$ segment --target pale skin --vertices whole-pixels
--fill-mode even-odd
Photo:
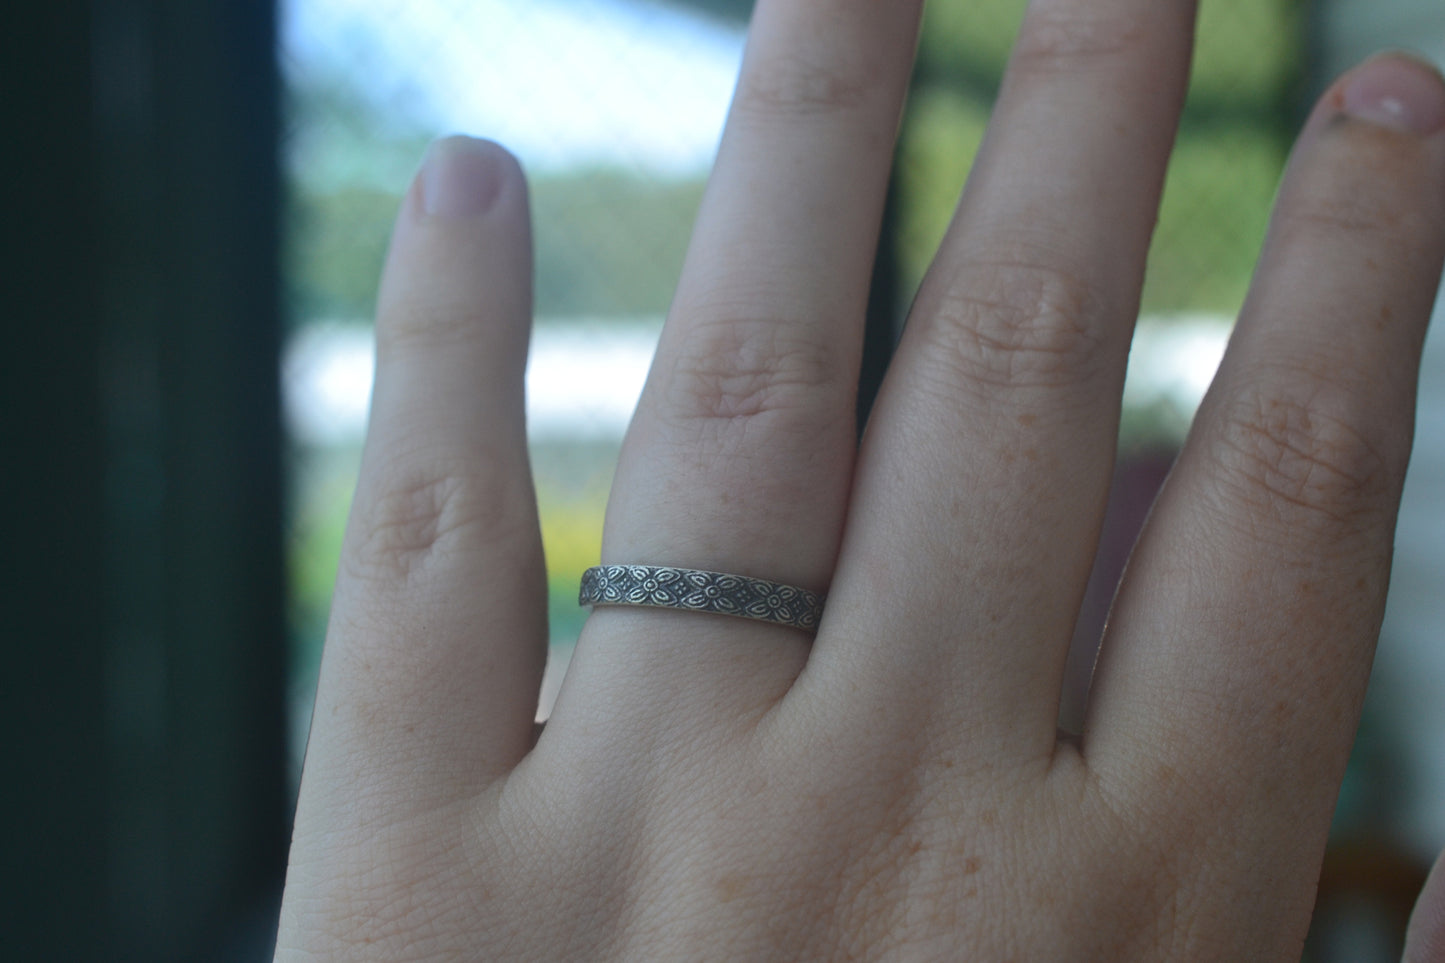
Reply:
[[[435,145],[402,206],[381,290],[373,416],[340,570],[299,801],[277,953],[278,960],[1298,960],[1335,798],[1358,718],[1387,588],[1394,521],[1410,446],[1418,355],[1445,256],[1445,85],[1425,67],[1399,56],[1376,58],[1335,83],[1308,120],[1292,158],[1254,285],[1221,370],[1135,552],[1115,605],[1078,736],[1056,728],[1068,644],[1090,567],[1113,462],[1123,373],[1160,189],[1187,78],[1195,4],[1181,0],[1034,0],[967,190],[918,300],[861,445],[852,418],[867,283],[920,8],[916,0],[759,0],[734,106],[654,367],[625,445],[607,517],[601,560],[732,571],[829,592],[818,635],[715,615],[605,608],[589,618],[554,713],[541,733],[533,723],[546,648],[543,563],[524,440],[522,376],[530,319],[530,246],[525,184],[514,160],[489,143],[454,138]],[[1408,961],[1445,961],[1445,872],[1437,871],[1414,916]]]

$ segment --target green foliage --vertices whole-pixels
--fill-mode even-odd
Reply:
[[[1291,102],[1300,59],[1299,5],[1291,0],[1209,0],[1202,4],[1189,102],[1169,174],[1143,297],[1143,310],[1150,313],[1235,313],[1245,296],[1290,134]],[[986,127],[988,114],[1024,11],[1025,0],[937,0],[927,8],[916,83],[905,118],[899,150],[899,232],[895,242],[905,292],[913,292],[942,237]]]
[[[537,490],[543,546],[547,564],[550,636],[554,645],[571,643],[576,639],[588,612],[577,605],[577,593],[582,573],[600,560],[603,518],[619,451],[614,442],[590,443],[573,442],[533,444],[531,454]]]
[[[963,185],[988,123],[987,107],[955,88],[931,85],[917,91],[911,99],[898,150],[897,166],[899,209],[898,233],[894,249],[899,261],[901,282],[909,292],[917,288],[948,226]]]
[[[1275,107],[1281,92],[1289,89],[1299,68],[1300,4],[1294,0],[1204,0],[1200,7],[1192,85],[1192,98]],[[1024,16],[1027,0],[934,0],[927,6],[919,49],[920,72],[927,77],[951,76],[966,83],[973,79],[990,95],[1003,71]]]
[[[979,77],[996,78],[1001,75],[1023,16],[1027,0],[935,0],[926,6],[918,54],[920,69],[924,71],[966,70]]]
[[[1231,314],[1243,303],[1283,159],[1280,142],[1248,128],[1205,129],[1186,129],[1180,136],[1168,176],[1143,296],[1145,313],[1205,312]],[[914,291],[945,232],[972,161],[984,135],[987,117],[981,105],[953,89],[927,88],[913,97],[900,146],[898,166],[900,209],[896,249],[906,290]]]
[[[1143,312],[1154,314],[1203,312],[1233,316],[1245,299],[1286,152],[1278,139],[1246,127],[1215,130],[1188,129],[1181,133],[1170,167],[1144,289]]]
[[[704,184],[700,180],[661,182],[623,171],[593,170],[536,179],[531,188],[536,250],[536,311],[540,317],[594,316],[659,316],[667,312]],[[377,282],[401,196],[378,188],[350,186],[323,192],[300,184],[289,208],[287,290],[291,316],[296,319],[373,317]]]
[[[378,281],[400,197],[378,189],[351,187],[323,193],[303,190],[294,195],[289,207],[285,257],[287,268],[285,278],[289,318],[296,322],[327,318],[372,319]]]
[[[670,304],[704,186],[701,180],[661,181],[632,172],[601,169],[536,179],[531,188],[537,252],[537,314],[542,317],[607,316],[631,317],[664,315]]]
[[[544,487],[539,493],[539,509],[544,549],[547,565],[550,634],[554,642],[575,640],[588,612],[577,605],[577,595],[582,573],[599,562],[606,501],[605,493],[593,493],[581,498],[562,496]]]
[[[1284,122],[1289,100],[1302,68],[1303,4],[1293,0],[1205,0],[1200,4],[1190,96],[1192,104],[1217,103],[1274,114],[1273,124]]]
[[[314,679],[319,664],[342,542],[354,490],[360,455],[359,449],[344,449],[336,451],[291,451],[290,459],[292,483],[290,521],[286,532],[290,595],[290,628],[293,641],[293,673],[297,678]]]

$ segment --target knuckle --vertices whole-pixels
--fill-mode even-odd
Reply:
[[[416,298],[393,300],[379,318],[375,331],[377,360],[380,365],[396,357],[415,352],[432,353],[472,344],[482,337],[486,328],[476,305]]]
[[[1095,286],[1082,276],[1030,261],[974,264],[951,283],[934,306],[927,330],[937,350],[929,353],[948,367],[950,379],[988,388],[1029,389],[1065,388],[1091,381],[1103,365],[1105,344],[1097,323],[1105,308]]]
[[[735,108],[746,114],[757,116],[780,116],[788,118],[845,111],[859,106],[868,96],[872,84],[852,71],[831,66],[825,67],[798,56],[779,56],[762,69],[746,72],[740,81]]]
[[[1402,214],[1391,205],[1382,203],[1374,191],[1334,190],[1327,194],[1312,197],[1301,203],[1288,206],[1280,214],[1283,229],[1289,235],[1311,239],[1323,235],[1327,237],[1349,237],[1366,236],[1375,240],[1389,242],[1399,237]]]
[[[760,319],[705,322],[688,339],[673,367],[668,408],[672,417],[711,424],[751,424],[782,419],[808,420],[818,412],[834,413],[833,407],[818,398],[844,390],[847,381],[836,349],[813,340],[789,335],[790,322]]]
[[[1149,35],[1148,26],[1141,17],[1118,14],[1088,13],[1046,9],[1041,6],[1030,13],[1022,28],[1011,61],[1012,70],[1049,73],[1074,69],[1130,51]]]
[[[1246,390],[1230,401],[1219,423],[1219,461],[1226,487],[1250,508],[1250,522],[1264,521],[1297,532],[1301,525],[1347,536],[1388,513],[1392,495],[1398,488],[1408,453],[1408,442],[1391,437],[1389,432],[1371,432],[1364,427],[1358,403],[1346,389],[1313,380],[1292,388]]]
[[[1322,236],[1327,239],[1366,239],[1369,243],[1403,255],[1419,244],[1419,238],[1431,236],[1439,223],[1439,207],[1421,200],[1435,195],[1430,183],[1435,174],[1418,150],[1409,149],[1398,136],[1377,126],[1350,122],[1334,131],[1345,136],[1326,139],[1321,158],[1297,165],[1298,171],[1291,175],[1297,186],[1287,188],[1276,218],[1283,234],[1306,241]]]
[[[369,490],[359,490],[352,527],[356,541],[345,554],[347,574],[362,581],[408,584],[474,546],[511,537],[528,528],[533,514],[524,508],[531,497],[522,484],[500,466],[500,460],[480,458],[450,463],[443,461],[385,472],[382,480]]]

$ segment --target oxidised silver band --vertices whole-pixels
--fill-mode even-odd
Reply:
[[[711,613],[752,619],[816,632],[825,600],[817,594],[794,586],[738,575],[671,567],[635,565],[608,565],[590,568],[583,574],[579,596],[579,605],[651,606]]]

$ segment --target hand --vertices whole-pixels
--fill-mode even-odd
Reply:
[[[1112,615],[1079,739],[1056,732],[1065,654],[1088,574],[1112,468],[1123,372],[1163,175],[1185,89],[1195,5],[1185,0],[1034,0],[961,208],[927,278],[859,451],[852,417],[864,305],[893,141],[917,27],[919,0],[761,0],[722,148],[654,367],[623,452],[608,513],[602,560],[738,572],[830,593],[820,632],[665,609],[599,608],[587,623],[554,714],[539,739],[533,721],[546,644],[543,563],[524,443],[522,377],[530,310],[528,215],[520,171],[496,146],[457,139],[436,144],[403,205],[381,291],[373,416],[334,603],[296,822],[277,958],[527,960],[600,959],[1297,960],[1334,801],[1357,720],[1385,597],[1396,507],[1409,451],[1417,358],[1445,252],[1445,87],[1423,67],[1399,58],[1374,59],[1329,90],[1298,141],[1253,290],[1218,377],[1138,546]],[[1439,936],[1422,910],[1414,947]]]

